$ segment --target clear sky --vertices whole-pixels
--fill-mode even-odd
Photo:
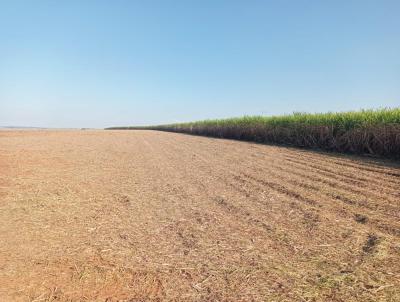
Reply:
[[[0,125],[60,127],[100,127],[118,125],[143,125],[258,114],[274,115],[296,111],[317,112],[400,106],[400,1],[338,0],[317,1],[290,0],[261,1],[245,0],[120,1],[36,1],[0,0]]]

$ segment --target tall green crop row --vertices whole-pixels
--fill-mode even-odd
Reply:
[[[312,148],[318,148],[332,151],[375,155],[400,158],[400,108],[392,109],[366,110],[349,112],[312,114],[306,113],[296,113],[280,116],[247,116],[234,118],[211,120],[144,127],[116,127],[108,129],[147,129],[177,132],[216,137],[270,143],[281,144]]]

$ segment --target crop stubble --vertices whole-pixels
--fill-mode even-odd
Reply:
[[[249,143],[161,132],[140,130],[139,131],[9,131],[0,133],[0,241],[0,301],[162,301],[166,300],[223,301],[400,301],[400,189],[399,165],[393,162]]]

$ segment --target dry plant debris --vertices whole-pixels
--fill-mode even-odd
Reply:
[[[1,131],[0,139],[0,301],[400,301],[400,172],[398,163],[382,160],[340,155],[171,133],[140,130],[136,131]]]

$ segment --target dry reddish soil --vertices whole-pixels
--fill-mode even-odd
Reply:
[[[150,131],[0,131],[0,301],[400,301],[400,172],[399,163],[243,142]]]

